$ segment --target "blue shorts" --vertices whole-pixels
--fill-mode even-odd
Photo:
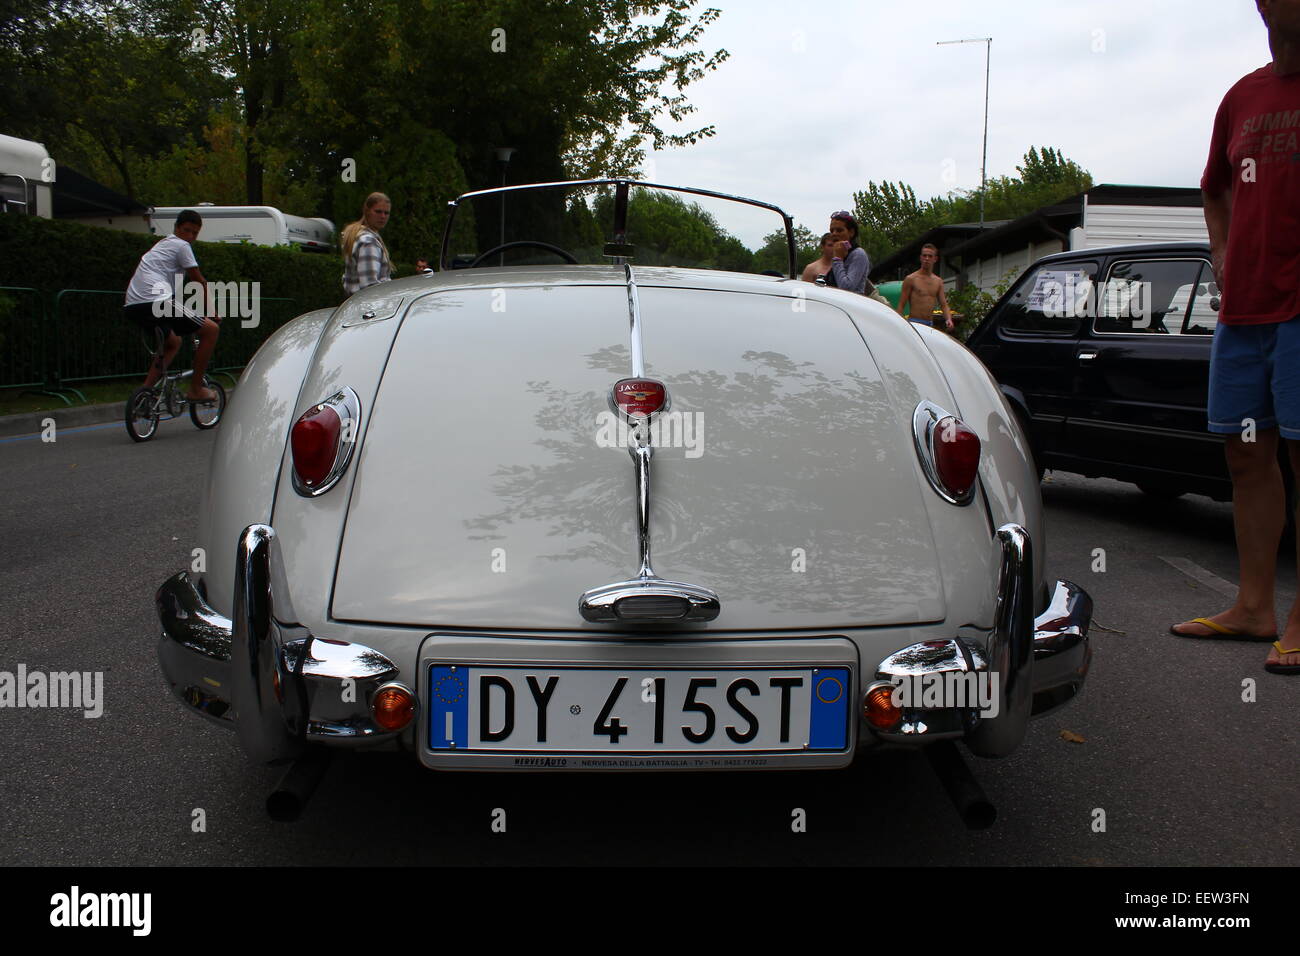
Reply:
[[[909,317],[909,321],[919,325],[932,328],[934,327],[934,321],[931,319],[927,319],[913,318]]]
[[[1214,334],[1209,375],[1208,431],[1219,434],[1241,434],[1251,419],[1258,430],[1277,427],[1283,439],[1300,440],[1300,315],[1286,322],[1255,325],[1218,325]]]

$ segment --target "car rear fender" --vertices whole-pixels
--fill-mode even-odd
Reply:
[[[1008,400],[985,366],[963,345],[942,332],[918,328],[919,334],[942,371],[957,405],[956,412],[979,436],[984,445],[979,468],[982,488],[986,494],[993,527],[1013,524],[1023,527],[1029,534],[1032,542],[1033,572],[1036,605],[1046,602],[1040,588],[1043,581],[1043,557],[1046,552],[1040,490],[1031,446]]]
[[[917,482],[925,489],[924,500],[941,570],[949,624],[959,628],[970,627],[985,635],[994,624],[995,588],[998,566],[993,546],[997,526],[1020,521],[1016,518],[1006,518],[987,512],[983,495],[978,493],[968,506],[952,505],[929,487],[918,457],[913,453],[912,460]],[[914,411],[920,401],[931,401],[963,419],[981,438],[980,484],[988,484],[998,472],[987,459],[996,452],[988,443],[986,420],[968,415],[965,406],[978,407],[977,402],[961,400],[940,362],[917,342],[919,331],[924,338],[945,336],[916,326],[872,300],[838,294],[837,305],[844,298],[859,300],[848,308],[872,356],[888,384],[891,400],[898,418],[911,432]],[[989,389],[987,382],[970,387]],[[998,402],[997,396],[989,396],[985,402]]]
[[[323,309],[301,315],[274,332],[251,359],[232,394],[216,436],[200,509],[198,545],[192,568],[213,608],[228,617],[232,612],[237,543],[245,527],[270,521],[278,472],[294,410],[285,397],[298,394],[322,331],[335,309]]]

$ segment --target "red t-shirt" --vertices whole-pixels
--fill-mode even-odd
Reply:
[[[1215,119],[1209,157],[1200,188],[1213,196],[1231,190],[1232,208],[1223,275],[1221,322],[1234,325],[1278,323],[1300,315],[1300,72],[1278,77],[1271,64],[1243,77],[1225,95]]]

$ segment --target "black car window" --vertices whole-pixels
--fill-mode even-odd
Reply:
[[[999,310],[1001,328],[1010,332],[1058,334],[1072,334],[1077,330],[1079,317],[1086,314],[1098,268],[1097,262],[1070,262],[1045,262],[1027,272],[1016,285]]]
[[[1203,262],[1199,259],[1189,260],[1150,260],[1134,259],[1114,261],[1099,295],[1098,312],[1094,328],[1101,333],[1181,334],[1198,281]]]
[[[1209,262],[1204,262],[1202,266],[1189,314],[1184,329],[1184,334],[1201,335],[1212,335],[1217,327],[1220,292],[1213,278],[1213,273]]]

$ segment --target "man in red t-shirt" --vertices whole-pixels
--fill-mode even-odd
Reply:
[[[1274,62],[1242,78],[1226,94],[1215,118],[1209,158],[1201,184],[1215,276],[1221,295],[1221,309],[1212,349],[1208,407],[1209,431],[1226,435],[1225,450],[1234,488],[1234,519],[1240,567],[1239,597],[1231,608],[1211,618],[1199,618],[1170,628],[1179,637],[1272,641],[1265,669],[1277,673],[1300,674],[1300,600],[1293,606],[1279,641],[1273,598],[1277,551],[1284,523],[1285,495],[1277,457],[1279,435],[1286,440],[1293,473],[1300,477],[1300,0],[1255,0],[1267,27]]]

